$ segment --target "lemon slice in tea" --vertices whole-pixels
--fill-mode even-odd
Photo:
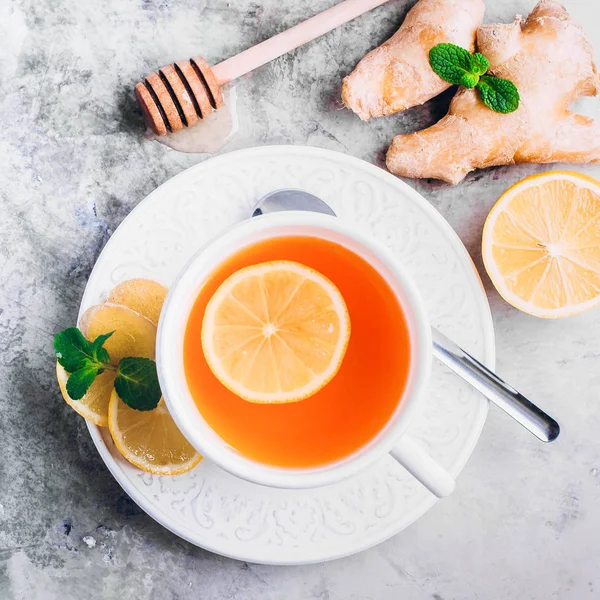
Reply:
[[[299,401],[314,394],[328,383],[338,371],[345,354],[350,335],[350,320],[348,310],[340,292],[330,280],[316,271],[299,263],[288,261],[272,261],[241,269],[223,282],[207,305],[202,326],[202,346],[208,365],[216,377],[231,391],[248,401],[258,403],[281,403]]]

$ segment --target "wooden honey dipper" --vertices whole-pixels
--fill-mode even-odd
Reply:
[[[314,39],[382,4],[388,0],[345,0],[333,7],[212,67],[201,57],[179,61],[161,68],[136,85],[135,92],[137,100],[143,112],[146,124],[159,136],[192,126],[223,104],[221,86]]]

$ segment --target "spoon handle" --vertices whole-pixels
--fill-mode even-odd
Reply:
[[[551,442],[559,436],[560,428],[557,422],[491,371],[481,363],[436,329],[432,327],[433,349],[433,354],[443,363],[463,378],[472,386],[503,410],[542,441]]]

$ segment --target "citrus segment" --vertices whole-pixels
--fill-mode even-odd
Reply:
[[[600,303],[600,182],[576,172],[551,171],[527,178],[516,184],[503,194],[488,216],[483,233],[482,250],[485,267],[499,293],[513,306],[538,317],[557,318],[584,311]]]
[[[108,425],[114,442],[123,457],[135,466],[145,471],[159,475],[175,475],[185,473],[197,465],[202,458],[180,432],[168,411],[163,399],[156,408],[150,411],[136,411],[122,402],[117,393],[113,390],[108,409]]]
[[[126,281],[113,288],[107,301],[108,303],[121,305],[131,309],[151,321],[158,326],[159,317],[168,291],[165,287],[154,281],[147,279],[138,278]]]
[[[86,394],[79,400],[74,400],[70,398],[66,390],[66,386],[69,375],[57,361],[56,368],[58,383],[64,399],[70,407],[86,419],[98,426],[105,427],[108,425],[108,406],[116,375],[116,371],[105,371],[96,377]]]
[[[262,403],[294,402],[314,394],[333,378],[341,365],[350,336],[350,321],[347,308],[340,292],[331,281],[316,271],[298,263],[289,261],[273,261],[244,268],[229,277],[218,289],[207,305],[202,327],[202,345],[206,359],[213,373],[227,388],[248,401]]]
[[[92,341],[99,335],[113,331],[116,332],[105,342],[104,347],[109,353],[111,364],[117,365],[122,358],[131,356],[155,359],[156,326],[149,320],[131,309],[118,305],[106,303],[89,308],[81,318],[79,326],[81,331],[86,338]]]

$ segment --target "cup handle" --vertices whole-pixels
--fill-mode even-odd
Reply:
[[[391,456],[396,460],[423,485],[439,498],[447,497],[454,489],[455,485],[455,481],[453,477],[435,461],[419,446],[409,436],[405,434],[390,452]]]

